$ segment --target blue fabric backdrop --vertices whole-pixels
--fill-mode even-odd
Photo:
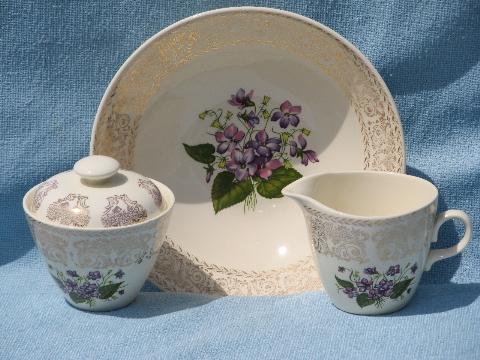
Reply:
[[[480,358],[480,255],[478,242],[480,210],[478,196],[480,189],[480,5],[477,0],[418,3],[414,1],[366,1],[344,2],[303,0],[295,1],[211,1],[183,2],[171,0],[149,1],[4,1],[0,2],[0,102],[1,117],[0,148],[0,293],[0,358],[303,358],[364,358],[392,356],[396,358]],[[359,48],[377,68],[390,89],[399,109],[405,133],[408,173],[429,179],[440,188],[440,209],[459,208],[471,213],[474,221],[474,239],[463,254],[437,264],[424,277],[418,293],[409,307],[393,316],[369,318],[351,316],[335,310],[324,293],[312,293],[276,298],[250,298],[234,297],[215,299],[199,296],[144,292],[133,305],[120,311],[99,315],[76,311],[64,303],[40,260],[22,214],[21,199],[28,188],[62,170],[70,169],[75,160],[87,154],[91,127],[95,112],[107,84],[124,60],[145,40],[166,26],[189,15],[216,8],[241,5],[269,6],[296,12],[321,22],[339,32]],[[444,247],[456,242],[463,229],[449,223],[443,226],[437,246]]]

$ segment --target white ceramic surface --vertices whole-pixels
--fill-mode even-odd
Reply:
[[[165,244],[150,278],[164,290],[243,295],[282,294],[316,289],[320,286],[310,254],[304,220],[292,203],[281,198],[280,188],[299,177],[328,170],[365,169],[403,172],[405,168],[402,129],[395,105],[382,79],[364,56],[346,40],[327,27],[298,15],[278,10],[246,7],[215,10],[180,21],[152,37],[127,60],[110,84],[99,107],[92,134],[91,153],[112,156],[125,167],[161,181],[171,187],[177,198],[177,206]],[[274,162],[259,159],[259,146],[270,145]],[[257,142],[254,152],[255,162],[250,163],[249,139]],[[242,151],[235,163],[232,151],[236,148]],[[245,166],[251,171],[245,179]]]
[[[159,190],[151,180],[131,171],[120,170],[118,161],[110,157],[96,155],[81,159],[74,166],[74,171],[68,171],[58,174],[38,185],[33,194],[33,202],[32,211],[39,220],[61,225],[84,228],[104,228],[124,226],[142,222],[149,218],[157,216],[162,209],[162,196]]]
[[[473,236],[471,221],[467,214],[459,210],[450,210],[436,215],[437,208],[438,190],[426,180],[403,174],[370,171],[366,172],[347,172],[319,174],[300,179],[284,188],[283,193],[297,202],[303,211],[310,236],[312,252],[323,284],[333,303],[340,309],[350,313],[370,315],[388,313],[398,310],[407,304],[415,292],[424,269],[428,271],[434,262],[453,256],[461,252]],[[448,219],[459,219],[465,224],[465,234],[458,244],[446,249],[430,250],[430,244],[437,241],[438,229]]]
[[[48,267],[49,272],[64,294],[65,299],[72,305],[80,309],[94,311],[107,311],[122,307],[130,303],[137,295],[153,267],[164,241],[171,211],[175,201],[174,196],[170,189],[157,181],[142,177],[130,171],[117,170],[118,164],[112,159],[91,159],[85,158],[75,166],[77,173],[87,172],[90,179],[86,182],[75,172],[64,172],[29,190],[23,200],[23,208],[34,239]],[[127,193],[133,200],[126,201],[124,207],[115,205],[111,208],[111,198],[117,196],[124,200]],[[135,212],[141,202],[149,214],[139,219]],[[146,189],[140,186],[146,181],[154,187],[162,197],[151,191],[151,186]],[[103,164],[108,166],[90,167],[88,162],[93,160],[97,166]],[[116,222],[112,225],[112,213]],[[110,222],[105,224],[106,218]]]

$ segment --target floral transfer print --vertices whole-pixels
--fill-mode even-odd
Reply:
[[[335,275],[337,289],[345,294],[348,298],[355,299],[358,305],[362,308],[367,306],[374,305],[378,308],[382,308],[385,301],[389,300],[398,300],[403,299],[405,292],[410,293],[412,284],[418,267],[416,263],[412,265],[408,262],[402,270],[399,264],[390,266],[386,272],[381,273],[374,267],[368,267],[364,269],[362,274],[355,270],[339,266],[337,271],[343,275]],[[344,278],[348,273],[348,281]]]
[[[44,182],[39,185],[33,196],[33,211],[37,211],[40,207],[44,199],[47,195],[49,191],[53,190],[58,188],[58,181],[54,179],[55,180],[49,180]]]
[[[302,108],[286,100],[278,108],[270,104],[270,97],[266,96],[258,103],[254,100],[254,89],[247,92],[241,88],[226,101],[233,109],[207,109],[198,115],[201,120],[209,119],[213,143],[193,145],[183,144],[186,152],[194,160],[204,165],[206,183],[212,180],[211,197],[215,213],[239,203],[244,203],[244,209],[255,209],[258,194],[267,199],[282,197],[281,190],[290,183],[303,176],[293,168],[292,161],[298,158],[304,166],[318,162],[316,151],[307,149],[307,138],[310,134],[310,129],[299,127]]]
[[[68,194],[67,196],[56,201],[49,205],[46,216],[50,220],[67,226],[82,227],[87,226],[90,220],[89,212],[87,203],[88,197],[80,194]]]
[[[107,198],[108,204],[101,218],[102,224],[106,227],[114,227],[130,225],[136,223],[143,221],[147,216],[146,210],[137,202],[129,198],[125,193],[121,195],[115,195]]]
[[[121,268],[116,271],[108,270],[104,275],[99,271],[91,271],[86,274],[82,275],[73,270],[67,270],[65,274],[58,270],[55,275],[51,274],[59,286],[70,298],[75,304],[86,303],[90,307],[94,307],[97,301],[112,301],[123,295],[125,286],[124,281],[121,281],[125,274]],[[53,269],[51,266],[49,266],[52,271]]]
[[[139,187],[144,189],[150,194],[153,199],[155,204],[159,207],[161,206],[162,202],[162,197],[160,192],[156,185],[150,180],[148,179],[138,179],[138,185]]]

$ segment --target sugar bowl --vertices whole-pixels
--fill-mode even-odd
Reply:
[[[28,191],[23,200],[23,206],[32,234],[54,280],[62,290],[67,301],[79,309],[95,311],[108,311],[128,305],[138,294],[154,264],[165,237],[170,215],[175,201],[173,193],[167,186],[128,170],[121,170],[118,162],[114,159],[106,156],[94,155],[79,160],[75,165],[73,171],[67,171],[56,175]]]

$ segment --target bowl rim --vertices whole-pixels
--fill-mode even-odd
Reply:
[[[89,150],[90,154],[94,154],[94,146],[98,124],[100,120],[102,111],[106,106],[112,91],[125,71],[136,58],[141,56],[144,50],[148,48],[153,42],[172,31],[190,22],[207,17],[220,14],[226,14],[246,12],[252,12],[277,15],[295,19],[322,30],[326,32],[331,36],[337,39],[357,55],[375,76],[379,83],[380,87],[384,89],[396,118],[401,122],[401,118],[394,100],[387,85],[375,67],[359,49],[344,37],[329,27],[308,17],[289,11],[266,7],[246,6],[228,7],[201,12],[182,19],[164,28],[149,38],[144,42],[132,53],[128,57],[117,71],[109,83],[105,91],[98,107],[92,127]],[[402,155],[404,159],[406,155],[405,142],[403,127],[399,127],[401,141],[404,145],[402,151]],[[406,161],[403,161],[403,167],[402,172],[406,173]]]
[[[73,227],[55,223],[41,219],[29,209],[28,202],[32,194],[41,183],[34,186],[25,193],[22,200],[23,209],[26,216],[43,225],[62,230],[81,232],[113,232],[129,230],[147,225],[159,220],[161,218],[170,213],[175,203],[175,197],[173,192],[169,187],[158,181],[150,178],[160,190],[163,198],[167,202],[167,206],[156,215],[142,222],[122,226],[105,228],[99,227]]]

